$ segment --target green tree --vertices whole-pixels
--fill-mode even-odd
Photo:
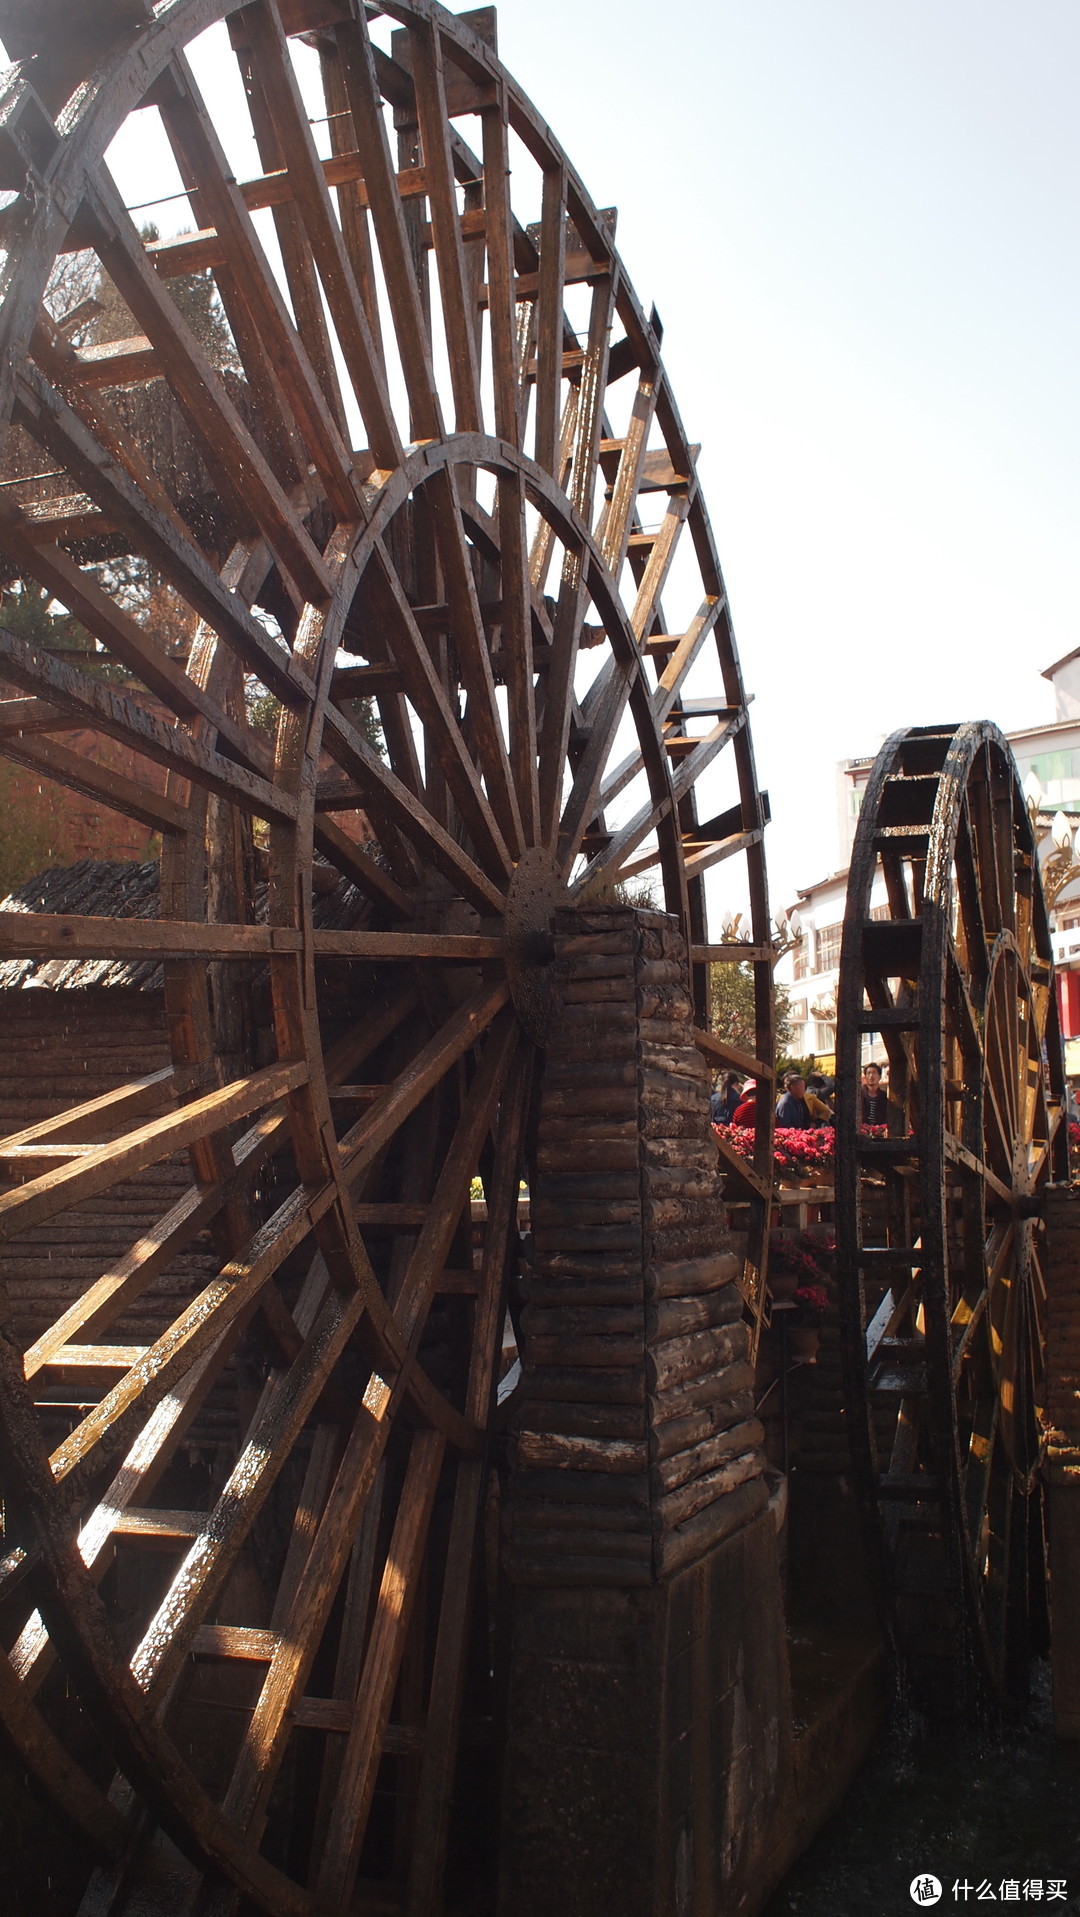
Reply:
[[[749,962],[735,964],[718,962],[711,966],[711,1027],[716,1034],[725,1038],[741,1050],[755,1054],[757,1039],[753,968]],[[777,1055],[784,1054],[791,1041],[790,995],[786,987],[777,984],[773,979],[773,1006]]]
[[[130,676],[125,668],[101,651],[91,633],[72,615],[62,610],[47,590],[31,579],[22,578],[15,588],[3,590],[0,600],[0,624],[33,645],[61,655],[73,655],[78,667],[96,677],[118,683],[128,683]]]
[[[81,348],[133,336],[140,330],[115,284],[91,250],[83,250],[59,257],[47,290],[46,301],[54,319],[72,345]],[[239,368],[239,361],[213,276],[208,270],[169,279],[168,283],[172,298],[212,364],[220,370]],[[161,238],[158,226],[148,221],[139,231],[145,244],[152,244]]]

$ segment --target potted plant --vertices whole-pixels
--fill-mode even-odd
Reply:
[[[796,1359],[809,1363],[815,1363],[820,1339],[820,1328],[827,1312],[829,1300],[827,1290],[822,1283],[802,1283],[795,1289],[794,1300],[797,1310],[789,1335],[791,1353]]]
[[[795,1303],[800,1288],[820,1284],[824,1274],[813,1244],[809,1241],[806,1233],[780,1227],[770,1231],[769,1248],[768,1281],[774,1303]]]

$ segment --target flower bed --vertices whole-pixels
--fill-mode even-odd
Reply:
[[[832,1169],[834,1162],[835,1133],[832,1127],[812,1129],[777,1128],[774,1133],[774,1164],[781,1178],[797,1179],[801,1175]],[[742,1157],[753,1161],[755,1141],[754,1129],[713,1126],[714,1133]]]

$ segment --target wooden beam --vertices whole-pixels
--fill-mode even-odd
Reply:
[[[212,959],[246,958],[278,952],[299,952],[304,940],[298,928],[161,919],[56,915],[32,912],[0,912],[0,957],[31,957],[39,959],[120,957],[160,959],[183,955]]]
[[[328,1905],[345,1906],[350,1899],[394,1695],[445,1448],[441,1433],[419,1431],[413,1438],[406,1475],[381,1582],[359,1688],[356,1713],[347,1739],[336,1799],[320,1861],[315,1895]]]
[[[195,1236],[250,1180],[285,1130],[286,1117],[271,1114],[258,1120],[231,1148],[232,1170],[226,1180],[210,1188],[191,1187],[157,1223],[142,1234],[133,1248],[88,1289],[26,1353],[25,1368],[28,1379],[65,1341],[101,1332]],[[375,1006],[325,1054],[325,1073],[331,1086],[362,1063],[401,1023],[415,1005],[415,992],[408,986]]]
[[[431,347],[401,206],[406,181],[411,192],[415,181],[426,194],[428,177],[423,167],[396,175],[393,165],[365,12],[360,8],[358,21],[339,24],[334,34],[358,149],[355,159],[363,174],[365,198],[372,214],[409,404],[411,431],[415,439],[439,438],[443,431],[442,413],[431,357]]]
[[[179,718],[204,717],[245,763],[256,763],[262,772],[269,772],[273,763],[264,743],[245,723],[237,723],[180,665],[155,645],[153,635],[121,607],[92,574],[57,546],[34,541],[17,508],[0,504],[0,544],[29,576],[33,577],[77,617],[99,642]]]
[[[87,346],[77,351],[74,377],[80,385],[99,387],[114,387],[145,382],[164,376],[164,371],[152,342],[142,335],[137,335],[96,346]]]
[[[336,218],[331,207],[325,174],[317,154],[274,0],[257,0],[236,17],[248,39],[287,167],[295,200],[316,263],[328,306],[377,464],[385,470],[402,464],[403,451],[390,400],[385,367],[372,335]]]
[[[439,554],[443,566],[447,599],[452,609],[454,634],[463,682],[468,698],[466,721],[475,738],[477,755],[486,777],[488,799],[513,859],[524,849],[520,808],[503,737],[492,672],[491,658],[478,598],[456,476],[452,468],[441,465],[432,475],[427,485]]]
[[[504,981],[483,984],[450,1018],[440,1031],[420,1049],[380,1097],[339,1141],[343,1170],[353,1185],[404,1121],[491,1024],[508,1000],[509,989]]]
[[[323,740],[327,750],[359,784],[370,792],[373,801],[386,811],[399,830],[422,850],[425,862],[428,858],[460,887],[482,913],[502,912],[504,894],[444,829],[343,716],[331,707],[327,709]]]
[[[722,1065],[729,1065],[745,1074],[760,1079],[771,1080],[774,1075],[772,1068],[743,1049],[714,1033],[695,1028],[693,1035],[695,1044],[705,1057]]]
[[[173,1068],[169,1066],[157,1072],[129,1082],[93,1099],[79,1104],[0,1140],[0,1153],[59,1138],[72,1141],[91,1135],[102,1126],[135,1116],[159,1103],[173,1083]]]
[[[553,476],[558,478],[562,379],[563,304],[564,300],[566,169],[560,162],[544,167],[538,286],[536,304],[537,362],[535,397],[535,461]]]
[[[259,623],[238,593],[232,591],[209,563],[137,450],[106,417],[96,399],[86,415],[89,395],[79,394],[79,411],[33,366],[25,367],[17,390],[16,417],[80,480],[110,525],[120,528],[132,541],[132,549],[146,556],[274,694],[292,707],[313,697],[313,686],[301,663]],[[46,371],[62,385],[70,368],[57,356],[47,356]],[[35,353],[42,349],[35,334]],[[115,456],[102,460],[102,450]]]
[[[80,1334],[90,1337],[105,1330],[193,1240],[250,1181],[284,1128],[285,1119],[277,1115],[260,1119],[232,1148],[233,1171],[227,1179],[212,1187],[191,1186],[163,1216],[141,1234],[134,1246],[110,1267],[28,1348],[23,1359],[27,1380],[51,1360],[57,1350]]]
[[[407,920],[414,915],[414,906],[408,895],[391,876],[330,818],[316,818],[313,829],[314,848],[360,890],[390,911],[395,918]]]
[[[483,416],[476,345],[457,203],[444,80],[441,34],[433,22],[418,16],[410,25],[409,45],[434,242],[457,432],[483,432]]]
[[[441,773],[454,793],[481,863],[495,878],[506,881],[514,865],[466,744],[460,723],[385,547],[380,544],[366,579],[386,635],[387,644],[409,699],[424,725],[429,751],[434,750]]]
[[[192,1101],[114,1141],[95,1147],[91,1153],[0,1196],[0,1240],[34,1228],[68,1207],[81,1203],[190,1144],[282,1098],[308,1080],[307,1065],[299,1063],[272,1066]]]
[[[200,188],[200,207],[227,246],[229,266],[258,335],[264,340],[277,378],[334,511],[346,524],[363,513],[353,476],[353,461],[310,359],[277,284],[185,55],[179,54],[154,88],[167,134],[186,176]]]
[[[0,733],[0,755],[146,826],[151,831],[166,833],[185,833],[192,827],[192,817],[183,807],[101,763],[69,750],[48,736]]]
[[[292,821],[297,816],[298,804],[292,795],[199,743],[179,726],[170,727],[130,699],[43,651],[39,652],[0,625],[0,674],[81,718],[83,724],[113,736],[138,753],[229,799],[244,811],[275,820]]]
[[[320,606],[332,599],[333,584],[316,546],[229,396],[220,375],[210,363],[156,273],[117,193],[98,176],[89,192],[81,214],[101,260],[146,335],[152,340],[169,367],[169,385],[195,434],[208,467],[243,522],[251,515],[303,597]],[[320,435],[309,442],[314,453],[333,445],[336,433],[329,415],[320,418]],[[361,510],[345,474],[334,496],[358,518]],[[261,255],[250,264],[252,273],[264,277]]]

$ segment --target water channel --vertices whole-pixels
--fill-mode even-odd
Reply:
[[[908,1917],[921,1906],[942,1914],[1006,1903],[1053,1912],[1080,1912],[1080,1745],[1062,1744],[1052,1735],[1048,1665],[1035,1667],[1030,1699],[1011,1719],[977,1730],[931,1734],[923,1723],[900,1709],[840,1808],[769,1901],[761,1917]],[[929,1876],[941,1881],[941,1898],[920,1904],[910,1894],[913,1881]]]

